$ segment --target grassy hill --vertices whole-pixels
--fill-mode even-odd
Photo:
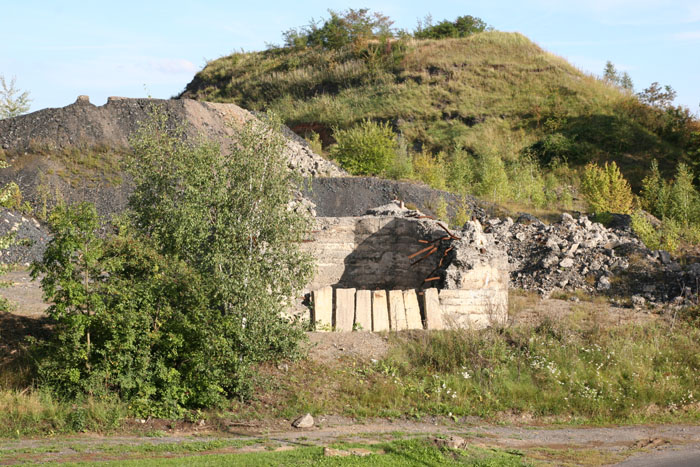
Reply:
[[[519,33],[488,31],[457,39],[376,41],[339,50],[284,47],[257,52],[237,53],[209,62],[185,89],[182,96],[218,102],[233,102],[247,109],[276,111],[293,130],[306,138],[318,134],[325,148],[334,143],[334,131],[354,127],[364,119],[390,123],[402,139],[415,166],[408,176],[459,192],[469,192],[500,201],[508,200],[544,206],[552,201],[536,194],[556,191],[559,202],[563,191],[578,178],[566,167],[575,168],[591,161],[615,160],[636,189],[654,157],[658,159],[663,172],[670,175],[678,160],[683,160],[683,143],[669,131],[663,132],[649,117],[650,108],[640,103],[633,94],[584,73],[561,58],[547,52]],[[500,171],[500,182],[488,179],[495,168]]]

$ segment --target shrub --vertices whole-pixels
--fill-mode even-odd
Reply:
[[[480,158],[478,163],[479,181],[476,188],[477,194],[484,196],[493,201],[501,201],[507,198],[510,194],[510,185],[504,162],[499,156],[490,154]]]
[[[604,167],[600,168],[597,164],[590,163],[585,167],[582,180],[581,189],[586,200],[594,212],[601,212],[620,213],[627,214],[631,212],[634,199],[629,183],[624,178],[615,162],[608,163],[606,162]]]
[[[679,163],[677,167],[676,175],[669,194],[669,203],[670,217],[678,221],[683,227],[687,227],[693,223],[700,223],[700,196],[693,183],[694,175],[687,165],[683,163]]]
[[[442,190],[446,189],[446,179],[444,159],[444,155],[440,153],[434,156],[424,151],[420,153],[415,154],[413,158],[413,163],[414,177],[419,180],[436,189]]]
[[[288,29],[283,34],[285,42],[285,46],[294,48],[317,47],[333,50],[337,50],[353,44],[357,45],[374,38],[384,38],[393,36],[392,21],[386,16],[378,12],[369,13],[369,9],[362,8],[360,9],[349,9],[343,12],[329,10],[330,18],[326,19],[321,26],[313,20],[305,27]]]
[[[656,216],[660,218],[669,213],[670,190],[668,184],[662,177],[659,170],[658,163],[654,158],[651,164],[651,173],[642,180],[642,187],[640,196],[642,207]]]
[[[331,156],[341,164],[343,168],[356,175],[378,175],[383,174],[391,167],[395,160],[398,145],[396,136],[388,122],[382,123],[377,123],[366,119],[359,125],[346,130],[336,129],[333,134],[338,143],[331,147]]]
[[[54,303],[47,311],[56,328],[51,339],[37,346],[39,381],[60,397],[76,398],[83,395],[116,396],[128,402],[138,414],[172,417],[181,415],[184,408],[210,407],[222,403],[226,397],[250,395],[252,364],[266,360],[294,356],[303,331],[280,314],[311,273],[311,260],[297,248],[308,228],[308,217],[288,207],[291,200],[291,177],[281,153],[283,140],[273,122],[249,122],[226,153],[211,143],[186,144],[180,130],[170,131],[165,117],[156,112],[131,141],[136,153],[129,162],[136,188],[130,200],[134,221],[121,220],[119,233],[103,239],[96,235],[100,224],[94,206],[87,204],[57,208],[50,218],[52,237],[42,262],[33,265],[33,277],[41,275],[45,298]]]
[[[494,29],[489,26],[481,19],[470,15],[459,16],[455,21],[444,20],[434,25],[432,23],[432,18],[428,17],[418,26],[414,33],[414,37],[420,39],[462,38],[476,33]]]

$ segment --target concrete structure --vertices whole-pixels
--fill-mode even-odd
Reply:
[[[372,292],[372,332],[390,331],[390,327],[387,296],[386,291],[382,290],[377,290]]]
[[[356,305],[355,310],[355,329],[363,331],[372,331],[372,292],[369,290],[357,290],[355,300]]]
[[[303,246],[316,258],[317,271],[308,289],[316,295],[317,290],[335,289],[335,331],[352,331],[353,325],[364,330],[441,329],[447,327],[480,328],[505,321],[507,316],[508,260],[503,246],[495,242],[492,235],[484,233],[478,221],[468,222],[461,231],[449,233],[443,225],[433,220],[420,218],[415,212],[388,206],[377,209],[388,209],[391,215],[373,215],[339,218],[317,218],[313,238]],[[317,322],[327,323],[327,309],[315,310]]]

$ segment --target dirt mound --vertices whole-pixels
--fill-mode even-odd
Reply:
[[[157,108],[168,116],[171,126],[182,125],[188,138],[194,139],[202,136],[222,142],[229,136],[236,133],[246,121],[255,117],[249,112],[233,104],[217,104],[186,99],[169,100],[110,97],[106,104],[98,107],[90,103],[87,96],[80,96],[75,103],[63,108],[46,109],[10,119],[0,120],[0,147],[11,153],[65,150],[70,147],[87,148],[101,147],[128,149],[130,136],[148,116],[152,109]],[[338,167],[314,153],[302,139],[288,137],[285,151],[290,167],[306,175],[314,176],[318,175],[335,176],[345,174]],[[284,131],[287,136],[292,132]]]
[[[385,205],[395,199],[402,200],[411,210],[416,208],[425,213],[435,215],[440,209],[440,204],[444,205],[448,217],[452,218],[459,209],[469,216],[474,216],[481,220],[486,218],[488,205],[471,196],[461,197],[454,194],[410,182],[402,182],[371,177],[334,177],[332,178],[315,178],[305,186],[304,195],[316,204],[316,215],[322,217],[337,217],[360,216],[366,213],[369,209]]]

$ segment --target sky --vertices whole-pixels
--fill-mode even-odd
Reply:
[[[548,51],[564,57],[585,72],[601,75],[606,61],[611,60],[618,69],[630,75],[638,92],[655,81],[672,86],[678,93],[676,102],[700,114],[700,0],[527,0],[445,1],[383,0],[376,2],[337,1],[333,0],[296,2],[269,0],[264,2],[155,0],[87,1],[65,0],[0,0],[0,74],[9,79],[15,76],[17,87],[30,93],[32,111],[48,107],[62,107],[75,101],[79,94],[89,95],[92,103],[102,106],[109,96],[168,98],[177,95],[208,61],[238,51],[262,50],[269,44],[281,44],[283,31],[327,16],[327,9],[341,10],[366,7],[390,16],[398,28],[413,30],[419,20],[430,14],[435,21],[466,15],[479,17],[498,30],[520,32]]]

